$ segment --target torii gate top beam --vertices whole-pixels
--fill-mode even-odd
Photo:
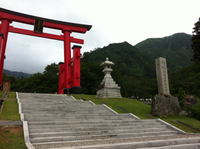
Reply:
[[[67,29],[71,30],[71,32],[85,33],[85,32],[90,30],[92,26],[90,25],[80,24],[68,22],[66,22],[55,20],[44,18],[39,17],[25,14],[13,11],[8,10],[3,8],[0,8],[0,20],[5,17],[10,20],[22,23],[30,24],[34,25],[35,18],[40,18],[45,20],[44,23],[44,27],[55,29],[63,30]]]

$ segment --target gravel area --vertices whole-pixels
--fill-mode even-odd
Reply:
[[[121,138],[109,139],[103,140],[103,139],[82,141],[83,142],[79,141],[62,142],[53,144],[45,145],[35,146],[36,149],[41,149],[54,148],[71,147],[85,146],[92,145],[112,144],[119,143],[137,142],[153,141],[158,140],[166,140],[175,139],[186,138],[190,138],[199,137],[200,139],[200,134],[178,134],[176,135],[169,136],[149,137],[145,137],[139,138],[141,137],[135,138],[127,138],[125,139]]]

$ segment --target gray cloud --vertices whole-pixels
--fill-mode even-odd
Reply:
[[[200,1],[198,0],[193,1],[171,0],[166,1],[154,0],[151,1],[147,0],[136,1],[128,0],[123,1],[109,0],[93,1],[95,0],[75,0],[71,1],[61,0],[57,1],[53,0],[9,0],[0,0],[1,7],[7,9],[41,17],[70,22],[93,25],[92,29],[84,34],[76,34],[72,33],[72,36],[76,38],[84,39],[84,45],[82,45],[81,53],[92,50],[98,47],[106,46],[110,43],[122,42],[126,41],[133,45],[147,38],[167,36],[179,32],[192,33],[193,24],[199,19],[199,9]],[[44,68],[49,64],[55,62],[57,63],[64,60],[63,42],[59,41],[10,33],[7,45],[6,54],[7,57],[4,64],[4,68],[10,70],[31,73],[43,72]],[[12,23],[13,26],[33,30],[33,26],[16,23]],[[55,30],[44,29],[45,32],[57,34],[62,34],[61,31]]]

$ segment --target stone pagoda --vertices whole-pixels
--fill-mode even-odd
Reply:
[[[101,64],[102,65],[99,65],[104,67],[103,73],[104,72],[105,75],[104,78],[101,83],[99,87],[98,88],[97,92],[96,97],[101,98],[122,98],[120,91],[120,87],[116,84],[112,77],[110,73],[112,72],[111,66],[115,64],[114,63],[110,61],[109,62],[109,58],[106,58],[106,61]]]

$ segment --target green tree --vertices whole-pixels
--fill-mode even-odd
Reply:
[[[185,108],[184,107],[184,99],[186,95],[185,92],[181,86],[178,91],[178,94],[176,94],[177,99],[178,98],[180,105],[181,109]]]
[[[199,22],[198,20],[195,24],[195,28],[194,26],[193,31],[192,44],[191,46],[193,50],[193,54],[194,53],[192,61],[199,63],[200,63],[200,19],[199,17]]]

